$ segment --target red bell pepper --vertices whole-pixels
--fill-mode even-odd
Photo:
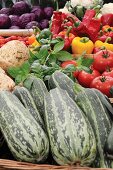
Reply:
[[[71,33],[70,32],[72,28],[71,25],[68,29],[68,30],[61,31],[58,35],[57,37],[60,37],[64,39],[64,48],[62,49],[67,50],[70,48],[72,41],[75,37],[75,35]]]
[[[103,26],[106,25],[113,26],[113,14],[109,13],[107,14],[103,14],[101,17],[101,22]]]
[[[109,43],[113,43],[113,27],[108,26],[110,25],[105,25],[104,27],[103,25],[100,36],[98,36],[97,40],[102,40],[100,41],[105,42],[107,39]]]
[[[83,35],[87,36],[94,42],[96,41],[98,34],[98,33],[100,30],[101,20],[96,18],[95,19],[96,11],[92,9],[90,10],[86,10],[86,11],[81,24],[82,25],[81,29],[82,30],[78,29],[78,32],[77,32],[79,36],[85,36]]]

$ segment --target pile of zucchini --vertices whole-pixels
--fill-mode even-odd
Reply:
[[[100,92],[95,89],[84,88],[77,83],[73,82],[70,78],[60,71],[55,71],[49,79],[47,87],[42,80],[34,76],[30,76],[23,82],[23,87],[17,86],[12,93],[7,91],[0,91],[0,128],[5,140],[6,141],[11,152],[16,160],[29,162],[36,163],[44,163],[47,159],[50,152],[56,164],[63,165],[75,165],[96,167],[103,168],[113,168],[113,145],[112,141],[113,135],[113,129],[112,125],[113,117],[113,110],[112,106],[109,101],[109,99]]]

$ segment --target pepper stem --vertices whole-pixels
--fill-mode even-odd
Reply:
[[[106,38],[105,43],[109,43],[107,42],[111,41],[111,37],[107,37],[107,40]]]
[[[69,21],[73,22],[74,26],[77,28],[80,24],[80,22],[79,21],[75,21],[73,17],[70,16],[66,18],[70,20]]]
[[[72,28],[72,26],[69,26],[66,33],[66,36],[69,37],[69,34]]]
[[[90,40],[89,39],[88,37],[82,37],[80,40],[80,42],[85,43],[86,43]]]

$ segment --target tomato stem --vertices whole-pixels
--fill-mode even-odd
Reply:
[[[106,80],[105,76],[102,76],[102,78],[100,78],[101,82],[105,82]]]

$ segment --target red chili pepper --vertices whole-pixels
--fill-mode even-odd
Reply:
[[[107,14],[103,14],[101,17],[101,22],[103,26],[106,25],[113,26],[113,14],[109,13]]]
[[[71,26],[67,29],[69,30],[65,30],[59,33],[58,36],[59,37],[60,37],[64,39],[64,48],[62,49],[67,50],[68,50],[71,45],[72,41],[75,37],[75,35],[71,33],[70,32],[72,28]]]
[[[53,12],[53,17],[51,27],[50,29],[53,35],[56,34],[58,34],[61,30],[62,19],[61,15],[62,17],[62,12],[56,11]]]
[[[95,17],[96,11],[92,9],[90,10],[86,10],[86,11],[81,24],[81,30],[77,30],[79,31],[77,32],[79,36],[88,36],[94,43],[96,40],[98,35],[99,29],[100,31],[101,20],[96,18]]]

